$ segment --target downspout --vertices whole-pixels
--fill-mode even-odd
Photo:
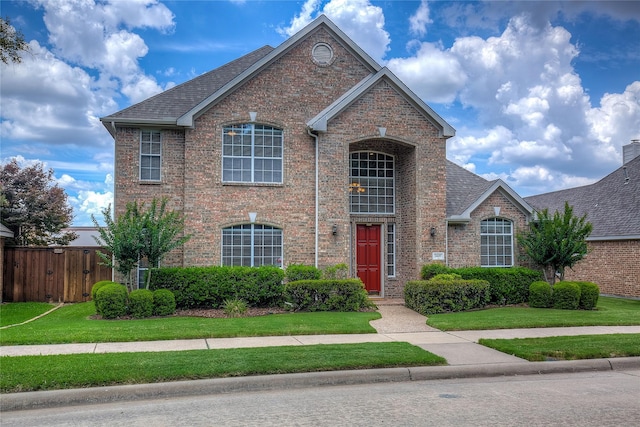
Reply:
[[[315,252],[315,267],[318,268],[319,235],[318,226],[319,228],[319,149],[318,136],[311,131],[311,128],[307,128],[308,133],[315,141]]]
[[[449,266],[448,255],[448,232],[449,222],[446,218],[445,221],[445,266]]]

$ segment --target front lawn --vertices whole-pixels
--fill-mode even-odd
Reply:
[[[380,318],[379,312],[322,312],[279,314],[240,318],[165,317],[134,320],[94,320],[89,318],[95,314],[94,302],[87,302],[64,306],[44,317],[32,322],[3,330],[0,336],[0,345],[54,344],[64,343],[114,342],[233,337],[332,334],[356,334],[377,332],[368,322]],[[4,317],[4,310],[14,304],[9,304],[1,307],[0,316]]]
[[[3,374],[0,378],[0,391],[4,393],[71,388],[212,378],[322,371],[439,365],[447,364],[444,359],[407,343],[394,342],[335,345],[294,346],[238,349],[146,353],[77,354],[71,355],[2,357]]]
[[[565,360],[640,356],[640,334],[612,334],[608,335],[591,335],[537,338],[513,339],[480,339],[479,343],[505,353],[514,355],[530,361]]]
[[[26,302],[24,303],[10,303],[0,304],[0,327],[17,324],[21,323],[44,313],[52,309],[56,306],[48,303],[34,302]]]
[[[600,297],[595,311],[547,309],[523,307],[505,307],[463,312],[429,315],[427,324],[438,329],[447,331],[460,330],[476,330],[499,329],[556,327],[585,326],[611,326],[640,325],[640,300],[633,300],[609,297]]]

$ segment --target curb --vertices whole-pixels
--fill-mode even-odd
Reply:
[[[0,412],[53,408],[57,407],[98,404],[116,402],[239,392],[277,390],[324,386],[355,385],[391,382],[416,381],[528,375],[629,370],[640,369],[640,357],[627,357],[623,358],[594,359],[571,361],[536,362],[403,368],[319,372],[196,380],[134,385],[113,386],[79,389],[44,391],[4,394],[0,396]]]

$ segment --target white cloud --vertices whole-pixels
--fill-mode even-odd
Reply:
[[[425,35],[427,31],[427,25],[434,22],[430,19],[430,11],[429,6],[427,0],[421,0],[421,3],[414,15],[411,16],[409,20],[410,24],[410,32],[415,35],[421,37]]]

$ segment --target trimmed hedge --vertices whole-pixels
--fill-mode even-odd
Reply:
[[[322,271],[314,266],[310,266],[297,264],[292,264],[287,267],[285,271],[285,278],[287,282],[302,280],[317,280],[321,279]]]
[[[291,304],[295,310],[320,311],[359,311],[364,308],[372,307],[363,283],[360,279],[340,279],[338,280],[303,280],[286,283],[284,291],[285,300]]]
[[[153,315],[158,316],[166,316],[174,314],[176,309],[176,304],[174,294],[170,290],[166,289],[158,289],[153,292]]]
[[[504,305],[511,304],[519,304],[528,302],[529,298],[529,287],[533,282],[543,280],[542,272],[522,267],[496,268],[476,267],[467,267],[463,268],[452,269],[447,273],[453,273],[461,275],[463,279],[469,279],[484,280],[490,283],[490,304]]]
[[[411,281],[406,284],[404,291],[405,306],[423,315],[461,311],[484,307],[489,301],[490,294],[489,283],[484,280],[479,280],[449,279],[441,280],[435,278],[425,281]]]
[[[421,275],[420,277],[424,280],[428,280],[439,274],[448,274],[452,273],[456,270],[441,263],[430,263],[432,264],[427,264],[422,267],[421,271]]]
[[[91,297],[95,302],[97,291],[102,287],[108,284],[112,284],[117,282],[109,281],[99,281],[94,284],[91,289]]]
[[[129,314],[135,318],[143,318],[150,317],[153,313],[153,308],[154,304],[153,297],[153,292],[147,289],[138,289],[130,292],[129,297]]]
[[[576,282],[580,288],[580,294],[579,309],[589,310],[593,310],[596,306],[599,298],[600,290],[598,285],[594,283],[590,282]]]
[[[128,293],[126,287],[123,285],[115,283],[105,284],[105,285],[98,289],[95,302],[97,311],[104,319],[112,319],[124,316],[127,314],[127,309]]]
[[[536,281],[531,284],[529,290],[529,306],[535,308],[550,308],[552,305],[552,290],[551,286],[548,282],[544,281]]]
[[[563,281],[555,284],[553,288],[552,298],[553,300],[553,308],[558,309],[563,309],[574,310],[578,309],[580,301],[580,294],[581,292],[580,287],[577,283]]]
[[[257,267],[223,266],[214,266],[210,267],[184,267],[162,268],[155,270],[149,286],[150,290],[167,289],[173,292],[177,308],[220,308],[225,300],[231,298],[237,298],[246,301],[249,306],[266,307],[279,306],[282,302],[284,273],[281,268],[270,266]]]

